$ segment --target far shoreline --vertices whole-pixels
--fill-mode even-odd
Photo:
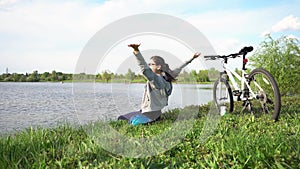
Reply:
[[[68,80],[64,81],[39,81],[35,82],[27,81],[0,81],[0,83],[63,83],[61,84],[66,83],[104,83],[102,84],[116,83],[133,84],[144,84],[147,82],[138,82],[118,81],[110,81],[108,82],[96,80],[81,80],[79,81]],[[214,82],[215,81],[207,82],[178,82],[174,81],[176,82],[172,82],[172,84],[213,84]]]

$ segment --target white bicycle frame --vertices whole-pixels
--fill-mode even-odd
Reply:
[[[241,76],[237,73],[236,72],[231,70],[228,66],[228,65],[223,62],[223,67],[226,72],[233,87],[235,91],[241,92],[244,88],[245,86],[246,85],[249,90],[250,96],[247,98],[243,97],[244,95],[243,91],[241,97],[241,100],[251,99],[256,98],[256,94],[253,91],[250,86],[247,82],[247,80],[245,76],[247,74],[244,69],[243,71],[242,69],[242,76]],[[241,83],[241,88],[239,88],[238,84],[235,79],[234,77],[236,77]],[[262,92],[263,90],[254,80],[254,85],[258,87]]]

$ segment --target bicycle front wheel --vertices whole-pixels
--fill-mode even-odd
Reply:
[[[232,91],[229,84],[228,85],[228,81],[221,77],[215,81],[213,91],[213,97],[215,102],[219,109],[220,110],[222,106],[225,106],[227,111],[232,112],[234,107]],[[221,111],[220,113],[222,114]]]
[[[254,69],[249,75],[249,84],[251,89],[254,93],[256,95],[256,99],[252,100],[251,102],[253,110],[253,113],[255,113],[255,115],[270,114],[271,115],[271,119],[276,121],[278,120],[281,107],[281,101],[279,89],[277,84],[272,75],[267,71],[261,68],[257,68],[259,69]]]

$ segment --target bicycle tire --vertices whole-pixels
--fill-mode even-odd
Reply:
[[[265,114],[271,112],[272,114],[271,119],[277,121],[279,117],[281,106],[281,101],[280,92],[277,83],[271,73],[266,70],[261,68],[257,68],[250,72],[249,77],[249,84],[254,93],[257,95],[256,99],[255,99],[251,101],[257,100],[256,101],[258,100],[260,104],[262,109],[262,113]],[[256,82],[263,90],[263,91],[256,86],[254,82]],[[253,107],[257,106],[255,104],[251,103]],[[253,112],[256,113],[260,113],[258,112]]]
[[[213,98],[215,102],[219,109],[222,106],[226,106],[227,110],[229,110],[229,112],[232,112],[234,108],[234,104],[232,92],[231,88],[227,80],[221,77],[215,81],[213,89]],[[221,87],[219,86],[220,84],[221,86]],[[221,90],[224,89],[226,90]],[[218,96],[221,95],[223,96]],[[226,101],[223,101],[224,100]]]

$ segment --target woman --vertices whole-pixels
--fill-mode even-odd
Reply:
[[[133,48],[133,52],[136,57],[138,63],[144,76],[147,80],[146,86],[144,92],[141,106],[141,110],[136,112],[132,112],[121,116],[117,119],[122,120],[129,120],[130,123],[134,125],[147,123],[155,121],[159,118],[162,113],[163,108],[168,105],[168,98],[172,91],[172,83],[178,75],[182,69],[190,63],[194,59],[198,57],[201,53],[195,53],[192,58],[177,69],[171,70],[162,57],[158,56],[152,56],[149,63],[147,64],[139,50],[140,44],[130,44],[129,47]]]

